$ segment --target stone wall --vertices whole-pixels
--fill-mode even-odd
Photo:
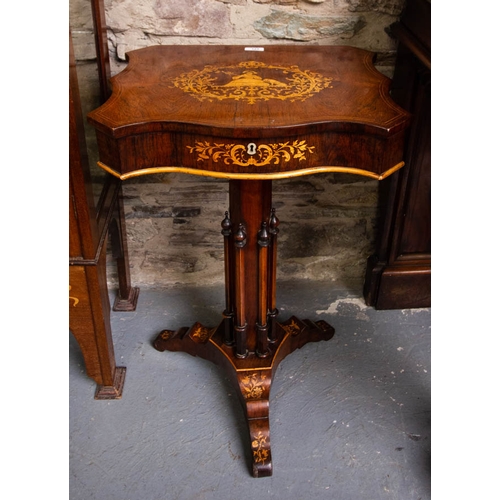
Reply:
[[[229,44],[260,45],[272,43],[350,45],[377,52],[377,68],[388,77],[392,75],[396,47],[386,30],[399,17],[405,0],[105,0],[112,75],[126,67],[125,54],[132,49],[158,44]],[[214,284],[223,282],[222,261],[223,250],[220,223],[228,206],[227,181],[177,174],[168,174],[129,179],[123,186],[132,281],[139,286],[169,286],[178,283]],[[378,193],[377,182],[353,175],[322,174],[274,182],[274,204],[281,222],[278,279],[310,279],[336,281],[339,285],[362,282],[366,267],[366,259],[373,251],[377,220]],[[70,0],[70,16],[85,113],[98,106],[98,92],[90,8],[87,0]],[[87,139],[92,167],[98,158],[92,129],[87,129]],[[116,284],[116,274],[110,257],[108,276],[111,287]]]

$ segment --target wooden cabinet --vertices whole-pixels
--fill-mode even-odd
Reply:
[[[381,183],[382,217],[383,222],[377,245],[377,252],[368,261],[364,292],[367,304],[380,309],[391,309],[429,307],[431,302],[431,136],[430,4],[427,0],[409,0],[399,23],[392,26],[392,32],[399,42],[395,71],[390,94],[394,100],[413,115],[412,124],[408,134],[405,149],[405,167],[390,178]]]

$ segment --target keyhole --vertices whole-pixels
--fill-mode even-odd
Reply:
[[[256,154],[256,144],[254,143],[249,143],[247,147],[247,152],[249,155],[253,155]]]

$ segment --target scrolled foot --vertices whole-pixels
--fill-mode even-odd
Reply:
[[[294,316],[285,322],[278,324],[285,333],[287,337],[286,342],[290,342],[290,352],[303,347],[306,343],[330,340],[333,336],[336,330],[325,321],[321,320],[315,322],[307,319],[301,320]]]
[[[160,332],[156,338],[153,343],[153,347],[158,351],[162,352],[170,348],[175,342],[175,340],[181,341],[185,334],[189,329],[185,327],[176,331],[174,330],[164,330]]]
[[[181,328],[176,331],[172,330],[164,330],[159,333],[153,343],[153,347],[157,350],[162,352],[166,350],[173,351],[182,351],[190,354],[194,356],[199,356],[204,357],[205,354],[210,356],[210,354],[205,348],[209,340],[218,328],[208,328],[197,322],[190,328],[185,327]]]
[[[272,475],[272,467],[270,441],[269,408],[269,397],[272,379],[272,370],[269,368],[261,370],[251,370],[240,372],[238,378],[238,383],[241,394],[241,398],[247,419],[251,446],[252,474],[255,477],[264,477]]]

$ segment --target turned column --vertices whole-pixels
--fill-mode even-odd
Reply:
[[[271,213],[272,193],[272,180],[230,180],[229,187],[230,216],[234,242],[229,260],[233,263],[232,267],[235,303],[234,308],[235,327],[234,332],[238,355],[243,356],[246,350],[248,354],[257,352],[257,347],[259,316],[259,308],[261,307],[262,281],[259,270],[263,266],[259,267],[260,257],[262,247],[259,243],[259,234],[262,229],[262,224],[268,221]],[[244,325],[245,345],[246,349],[238,344],[238,336],[243,330]],[[245,242],[240,238],[243,230],[245,237]],[[243,299],[238,302],[238,296]]]

